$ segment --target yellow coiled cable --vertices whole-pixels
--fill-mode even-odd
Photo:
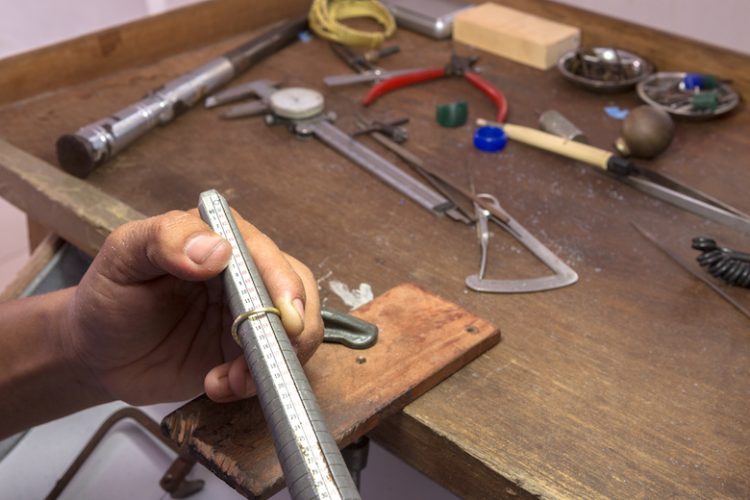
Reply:
[[[309,26],[320,37],[349,46],[365,46],[371,48],[378,46],[395,32],[396,24],[390,11],[377,0],[314,0],[311,6],[309,14]],[[352,29],[338,21],[356,17],[371,17],[383,27],[383,32],[374,32]]]

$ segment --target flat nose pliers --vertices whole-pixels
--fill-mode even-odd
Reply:
[[[496,121],[502,123],[506,121],[508,110],[507,101],[503,93],[480,76],[473,68],[479,57],[463,57],[453,54],[448,64],[441,68],[421,70],[398,75],[380,82],[373,86],[363,99],[363,104],[367,106],[383,95],[399,88],[448,76],[462,76],[483,93],[494,103],[497,109]]]

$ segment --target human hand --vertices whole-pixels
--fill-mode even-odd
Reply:
[[[78,376],[105,400],[120,399],[132,404],[146,404],[187,399],[198,394],[203,387],[210,399],[223,402],[249,397],[256,391],[241,352],[229,335],[231,321],[219,276],[231,256],[231,245],[210,230],[193,209],[190,213],[177,211],[124,225],[109,236],[69,302],[64,331],[67,336],[63,344],[82,369]],[[290,338],[303,362],[311,356],[322,340],[323,329],[316,283],[309,269],[292,257],[283,253],[269,238],[235,213],[235,217]]]

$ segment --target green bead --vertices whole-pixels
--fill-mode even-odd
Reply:
[[[468,104],[464,100],[451,103],[438,105],[436,109],[436,120],[442,127],[451,128],[460,127],[466,123],[468,116]]]
[[[702,92],[697,94],[693,95],[691,99],[692,109],[696,111],[703,111],[707,110],[714,111],[718,106],[718,95],[714,92]]]

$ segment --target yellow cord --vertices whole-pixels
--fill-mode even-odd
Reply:
[[[377,0],[313,0],[309,14],[309,26],[320,37],[349,46],[365,46],[371,48],[378,46],[395,32],[396,24],[391,12]],[[383,32],[372,32],[353,29],[338,21],[356,17],[369,17],[377,21],[383,28]]]

